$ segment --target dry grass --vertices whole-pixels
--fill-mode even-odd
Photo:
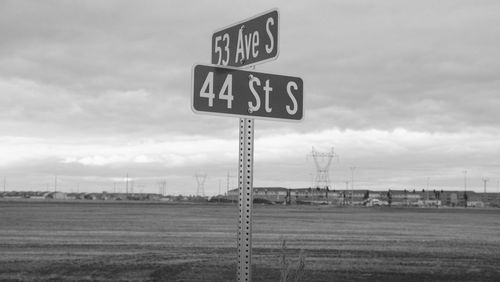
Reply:
[[[281,249],[281,253],[279,262],[280,268],[280,281],[283,282],[293,281],[294,282],[301,282],[304,275],[305,265],[305,258],[304,249],[300,250],[299,257],[296,263],[296,266],[294,267],[292,262],[287,253],[286,240],[282,240]]]
[[[10,202],[0,201],[0,280],[29,281],[235,281],[237,208],[232,205],[210,205],[126,203],[80,203]],[[280,281],[281,239],[286,238],[286,255],[293,270],[302,268],[302,281],[500,281],[500,227],[498,223],[500,210],[454,209],[395,209],[383,208],[345,209],[330,207],[292,207],[256,205],[254,210],[253,245],[254,281]],[[299,275],[289,275],[289,281]],[[305,257],[307,252],[307,268]]]

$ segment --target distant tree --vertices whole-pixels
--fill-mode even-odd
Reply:
[[[436,199],[439,200],[440,200],[440,193],[441,195],[440,191],[438,191],[434,190],[434,194]]]
[[[369,198],[369,191],[367,190],[364,195],[363,199],[365,199],[365,200]]]
[[[464,205],[466,209],[467,207],[468,196],[466,192],[464,192],[464,197],[463,195],[464,201]]]
[[[392,192],[389,190],[387,193],[388,202],[389,206],[390,207],[392,203]]]
[[[289,205],[290,203],[291,205],[291,189],[287,189],[286,192],[285,200],[285,204]]]

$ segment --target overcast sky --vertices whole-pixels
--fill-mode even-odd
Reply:
[[[352,176],[349,167],[354,166],[354,188],[379,190],[436,188],[448,190],[463,190],[466,177],[468,190],[483,191],[483,177],[489,178],[488,191],[500,191],[500,1],[390,1],[44,1],[0,1],[0,176],[5,177],[7,190],[53,190],[56,175],[58,191],[124,191],[127,172],[137,192],[158,192],[158,182],[167,179],[167,193],[196,194],[197,188],[195,173],[206,173],[205,193],[211,195],[226,190],[226,177],[229,171],[231,189],[237,185],[238,148],[238,118],[194,114],[191,109],[191,71],[194,64],[210,64],[212,32],[273,8],[278,8],[280,15],[280,49],[278,59],[257,66],[255,70],[302,77],[304,84],[304,120],[299,122],[256,120],[254,186],[310,187],[316,172],[311,153],[312,147],[326,153],[333,147],[339,158],[332,163],[329,172],[333,188],[341,189]]]

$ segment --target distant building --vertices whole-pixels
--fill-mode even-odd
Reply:
[[[458,202],[458,197],[457,193],[449,193],[448,197],[447,198],[447,205],[454,207],[457,206],[459,201]]]
[[[254,200],[258,199],[266,201],[281,203],[286,201],[289,193],[287,188],[279,187],[254,187],[253,190],[253,194]],[[228,198],[231,200],[238,201],[239,191],[237,188],[232,190],[228,191]]]
[[[389,200],[387,191],[390,191],[391,197],[391,205],[398,206],[440,206],[442,202],[440,199],[444,196],[442,191],[427,191],[423,190],[419,191],[401,190],[397,190],[387,189],[386,191],[352,190],[323,189],[317,188],[303,188],[289,189],[281,187],[254,187],[253,192],[254,200],[260,199],[276,203],[286,203],[290,204],[299,203],[322,204],[345,205],[364,205],[368,206],[387,205]],[[238,201],[239,189],[233,189],[228,192],[227,199],[234,201]]]
[[[97,200],[99,199],[99,195],[96,193],[87,193],[89,194],[85,194],[84,199],[87,200]]]
[[[471,207],[484,208],[485,206],[484,202],[480,201],[468,201],[467,203],[467,207]]]
[[[48,192],[34,192],[28,197],[31,199],[46,199],[50,193]]]
[[[60,192],[51,192],[46,195],[46,199],[50,199],[65,200],[67,199],[67,197],[66,193]]]

